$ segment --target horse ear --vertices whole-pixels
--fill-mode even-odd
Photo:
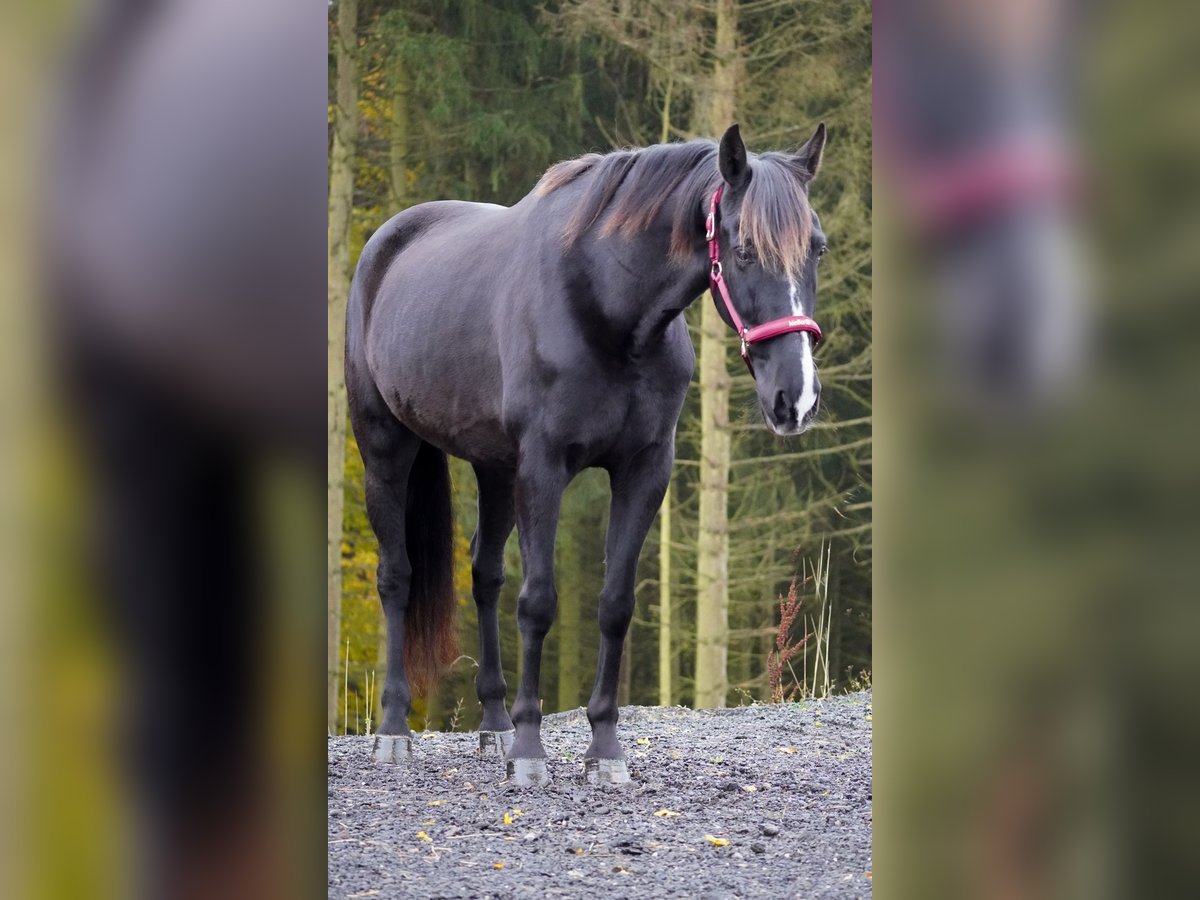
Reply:
[[[719,149],[719,169],[724,180],[731,188],[739,188],[747,182],[749,177],[749,168],[746,148],[740,134],[739,126],[735,123],[730,126],[721,139]]]
[[[826,125],[822,121],[817,127],[812,136],[797,150],[795,155],[801,169],[805,175],[805,180],[809,181],[815,178],[820,167],[824,148],[826,141]]]

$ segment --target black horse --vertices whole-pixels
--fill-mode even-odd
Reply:
[[[616,730],[618,673],[623,642],[633,612],[635,570],[642,545],[667,487],[673,460],[674,433],[696,358],[681,314],[713,279],[730,305],[717,304],[727,322],[785,324],[748,347],[764,418],[779,435],[803,432],[817,412],[819,385],[812,358],[817,264],[826,244],[819,221],[808,205],[807,186],[818,170],[825,141],[823,123],[796,153],[748,154],[736,124],[719,141],[698,141],[588,156],[554,165],[531,193],[513,207],[450,201],[418,205],[392,218],[367,242],[357,266],[348,309],[346,371],[351,421],[365,462],[368,515],[380,544],[378,586],[387,624],[388,664],[377,758],[397,760],[409,754],[410,675],[419,680],[444,661],[452,645],[454,597],[452,581],[448,452],[472,463],[479,486],[478,526],[470,545],[481,649],[476,687],[482,707],[481,746],[506,749],[509,778],[522,785],[548,781],[540,729],[539,679],[542,647],[555,615],[554,543],[561,499],[572,478],[588,466],[608,470],[612,492],[605,579],[599,605],[601,644],[595,685],[587,709],[594,737],[584,757],[590,781],[629,780]],[[517,609],[524,654],[520,685],[509,716],[499,653],[497,603],[504,576],[503,548],[515,523],[525,572]]]

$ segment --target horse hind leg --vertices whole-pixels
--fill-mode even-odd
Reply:
[[[420,440],[385,410],[376,415],[356,417],[355,428],[364,462],[367,515],[379,542],[377,586],[385,618],[387,654],[387,672],[382,696],[383,718],[375,745],[376,760],[398,763],[411,755],[411,733],[407,720],[411,705],[411,691],[404,663],[405,614],[408,607],[412,569],[406,547],[406,507],[409,475],[421,444]]]
[[[505,705],[507,688],[501,665],[498,619],[499,595],[505,580],[504,547],[514,526],[514,472],[476,467],[475,471],[479,489],[477,528],[471,540],[473,594],[477,610],[480,652],[479,669],[476,678],[477,695],[482,707],[482,719],[479,729],[479,746],[481,754],[503,756],[512,746],[514,726]]]

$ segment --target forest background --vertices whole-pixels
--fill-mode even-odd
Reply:
[[[564,0],[335,0],[330,6],[328,726],[330,733],[367,733],[379,719],[377,690],[386,672],[382,618],[374,581],[379,551],[365,513],[362,462],[346,424],[341,366],[346,297],[353,265],[365,241],[386,219],[409,206],[440,198],[512,204],[529,192],[548,165],[586,152],[719,135],[736,120],[751,151],[797,147],[824,120],[830,134],[822,170],[810,191],[831,246],[822,264],[817,315],[828,338],[817,357],[824,391],[819,421],[802,439],[777,439],[761,423],[752,383],[707,293],[686,314],[699,359],[680,423],[671,490],[641,557],[635,614],[621,676],[620,703],[713,706],[816,695],[869,683],[871,651],[871,6],[864,0]],[[579,707],[590,693],[598,643],[596,607],[602,581],[609,490],[605,473],[589,469],[566,493],[557,544],[558,611],[542,667],[543,710]],[[474,691],[476,627],[467,544],[475,521],[475,482],[468,465],[452,459],[461,656],[432,695],[414,700],[413,727],[473,729],[480,714]],[[506,681],[515,686],[519,643],[514,610],[522,572],[514,533],[506,552],[508,579],[501,596],[501,639]]]

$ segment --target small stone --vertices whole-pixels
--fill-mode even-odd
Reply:
[[[780,830],[779,827],[773,824],[768,823],[762,825],[761,828],[762,834],[768,837],[773,837],[778,835]]]
[[[532,831],[525,833],[524,838],[525,842],[531,842],[536,841],[540,837],[540,833],[536,831]]]
[[[760,842],[755,842],[751,844],[751,849],[754,853],[759,854],[765,853],[765,845]]]
[[[720,791],[726,793],[736,792],[740,789],[737,784],[731,781],[721,784]]]

